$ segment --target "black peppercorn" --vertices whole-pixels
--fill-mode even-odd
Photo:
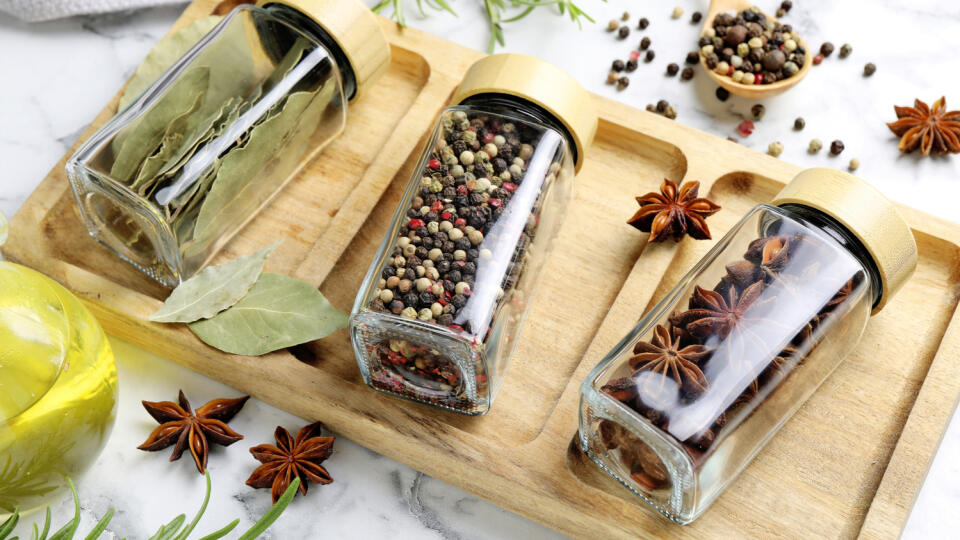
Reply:
[[[867,63],[864,67],[863,74],[868,77],[873,75],[875,73],[876,69],[876,68],[875,64],[871,63]]]
[[[400,314],[405,307],[403,302],[399,300],[393,300],[390,304],[390,311],[394,314]]]
[[[665,112],[668,107],[669,107],[669,103],[665,100],[662,99],[657,102],[655,109],[657,112],[661,113]]]
[[[441,260],[437,262],[436,261],[435,266],[440,274],[447,274],[450,270],[451,266],[450,262],[446,260]]]
[[[638,66],[637,60],[632,58],[626,62],[625,70],[628,72],[632,72],[636,70]]]
[[[620,72],[624,70],[625,66],[624,62],[623,61],[619,59],[615,59],[612,63],[611,68],[613,71]]]
[[[796,130],[800,130],[804,129],[805,125],[805,120],[801,117],[799,117],[795,119],[794,124],[794,129]]]
[[[454,306],[458,309],[462,308],[466,303],[466,297],[461,294],[457,294],[452,297],[451,302]]]
[[[717,65],[719,63],[719,59],[716,53],[710,53],[705,56],[705,60],[706,66],[710,69],[714,69]]]
[[[717,87],[715,94],[717,98],[721,101],[726,101],[729,97],[729,91],[722,87]]]
[[[666,72],[668,76],[674,76],[678,73],[679,69],[679,68],[678,64],[674,63],[670,63],[667,67]]]
[[[438,319],[438,323],[442,326],[450,326],[453,324],[454,320],[453,316],[448,313],[441,315]]]
[[[694,72],[693,68],[689,67],[685,67],[681,72],[681,78],[684,80],[691,80],[694,76]]]
[[[699,61],[699,53],[696,51],[692,51],[687,54],[685,61],[686,64],[697,64]]]
[[[651,49],[646,51],[645,60],[645,62],[649,63],[653,60],[655,56],[655,52]]]
[[[852,51],[852,46],[848,43],[846,43],[841,46],[839,53],[839,57],[841,58],[845,58],[850,55]]]
[[[831,143],[830,150],[830,154],[836,156],[843,152],[844,148],[844,143],[840,140],[835,140]]]
[[[396,270],[393,266],[389,266],[385,268],[384,269],[381,274],[384,279],[388,279],[396,275]]]
[[[414,292],[410,292],[403,295],[402,300],[406,307],[416,307],[418,303],[419,299],[418,295]]]
[[[627,88],[629,84],[629,78],[625,76],[618,78],[617,85],[617,89],[619,90],[623,90]]]
[[[792,1],[790,0],[783,0],[781,4],[780,8],[788,12],[789,12],[792,7]]]
[[[639,49],[642,50],[646,50],[650,47],[651,42],[650,38],[645,36],[640,42]]]
[[[423,308],[429,308],[436,300],[436,296],[429,291],[425,291],[419,294],[419,305]]]
[[[464,273],[472,275],[476,273],[476,264],[472,262],[469,262],[465,263],[462,269]]]
[[[642,30],[647,28],[649,24],[649,20],[647,18],[643,17],[639,19],[638,25],[638,29]]]
[[[449,280],[454,282],[458,282],[462,280],[462,273],[458,270],[452,270],[448,272],[446,276]]]
[[[702,13],[698,11],[696,11],[692,13],[691,18],[691,23],[695,24],[700,22],[702,19]]]
[[[824,42],[820,48],[820,53],[825,57],[829,57],[833,53],[834,49],[834,45],[830,42]]]
[[[618,36],[620,39],[624,39],[629,36],[630,31],[629,27],[628,27],[624,25],[619,28],[618,32]]]

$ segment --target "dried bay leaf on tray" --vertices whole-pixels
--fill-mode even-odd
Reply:
[[[263,273],[246,295],[231,307],[211,318],[192,323],[189,327],[200,339],[209,345],[228,353],[255,356],[322,338],[346,326],[347,315],[337,309],[314,287],[308,283],[279,274]]]
[[[208,267],[174,289],[160,309],[148,318],[155,322],[178,322],[187,323],[209,318],[232,306],[247,294],[260,275],[266,259],[278,244],[274,244],[250,255],[239,257],[223,264]]]
[[[120,142],[120,147],[110,171],[110,176],[119,181],[129,184],[138,170],[141,164],[158,146],[167,128],[174,119],[192,107],[198,95],[207,87],[209,79],[209,68],[196,68],[187,72],[147,111],[135,122],[121,130],[114,142]]]
[[[119,101],[119,109],[123,109],[146,89],[163,73],[196,44],[201,38],[212,30],[223,18],[219,16],[209,16],[197,20],[184,28],[161,39],[150,51],[131,77]]]

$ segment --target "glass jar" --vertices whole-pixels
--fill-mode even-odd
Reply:
[[[261,0],[257,6],[241,5],[233,9],[211,31],[76,151],[66,168],[83,222],[98,241],[160,283],[172,287],[195,273],[295,176],[301,167],[344,129],[348,103],[386,71],[389,63],[389,46],[375,16],[358,0]]]
[[[594,369],[582,386],[579,434],[580,446],[600,467],[670,519],[685,525],[700,515],[856,345],[871,314],[878,312],[912,274],[917,262],[917,248],[909,228],[890,202],[863,181],[829,168],[801,172],[769,205],[760,205],[747,214]]]
[[[579,170],[596,129],[597,119],[591,97],[574,79],[551,64],[523,55],[499,54],[480,60],[471,67],[454,95],[451,106],[444,109],[356,299],[349,323],[354,348],[365,383],[380,391],[462,413],[475,415],[486,413],[502,381],[540,273],[571,197],[575,172]]]
[[[109,437],[114,421],[117,398],[117,378],[113,356],[106,337],[97,321],[79,300],[56,282],[33,270],[0,260],[0,520],[17,507],[26,512],[49,503],[67,487],[64,475],[76,476],[95,460]]]

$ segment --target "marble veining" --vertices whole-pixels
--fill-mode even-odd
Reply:
[[[765,101],[766,115],[741,143],[760,151],[777,139],[786,146],[781,158],[800,165],[844,168],[853,156],[863,161],[858,174],[897,200],[948,219],[960,220],[954,201],[960,194],[960,161],[957,157],[929,159],[900,155],[884,123],[893,120],[892,104],[908,105],[915,96],[929,102],[945,94],[952,108],[960,108],[960,79],[951,57],[960,33],[960,4],[947,0],[856,2],[798,0],[785,21],[794,25],[813,48],[828,39],[838,46],[849,41],[855,50],[848,59],[829,58],[790,93]],[[0,110],[0,210],[11,216],[131,73],[152,45],[166,32],[183,7],[174,6],[29,25],[0,14],[0,73],[4,82]],[[748,115],[753,102],[734,97],[723,103],[714,98],[714,86],[700,69],[692,82],[664,76],[668,62],[682,64],[686,52],[694,49],[700,26],[688,23],[691,12],[708,8],[706,1],[643,2],[579,0],[597,22],[580,30],[548,9],[538,9],[521,23],[505,25],[506,51],[536,55],[568,70],[589,89],[638,108],[665,98],[678,109],[678,121],[718,135],[739,137],[734,127]],[[264,538],[556,538],[558,534],[339,437],[333,455],[326,463],[336,481],[328,486],[312,486],[307,497],[297,499]],[[100,458],[77,483],[83,504],[81,531],[87,531],[111,505],[117,509],[107,537],[145,538],[180,512],[192,516],[202,500],[203,482],[188,457],[168,464],[169,450],[152,454],[135,450],[155,426],[138,401],[173,399],[181,387],[197,406],[209,399],[238,394],[223,385],[119,341],[113,341],[120,374],[120,405],[114,434]],[[209,462],[214,485],[210,505],[196,532],[206,534],[239,517],[242,531],[270,507],[269,493],[243,485],[256,465],[246,448],[273,439],[274,427],[298,430],[305,422],[253,399],[231,424],[247,438],[231,447],[214,449]],[[955,416],[905,530],[904,538],[948,538],[959,526],[960,421]],[[480,1],[453,2],[459,18],[437,13],[423,19],[408,0],[407,23],[472,48],[485,49],[488,36]],[[644,35],[651,37],[656,59],[640,65],[623,93],[603,83],[612,60],[626,57]],[[847,149],[839,158],[806,154],[811,137],[843,140]],[[603,30],[606,21],[630,10],[631,36],[622,42]],[[64,500],[53,507],[60,524],[71,516],[72,502]],[[879,66],[873,78],[862,78],[862,66],[870,60]],[[804,116],[807,127],[801,133],[791,129],[795,116]],[[645,33],[635,29],[640,15],[652,21]],[[687,11],[679,21],[668,16],[675,4]],[[765,0],[760,6],[771,13],[779,2]]]

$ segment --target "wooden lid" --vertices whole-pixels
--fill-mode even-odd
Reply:
[[[851,175],[834,169],[815,168],[802,171],[780,191],[771,204],[775,205],[798,204],[813,208],[826,214],[838,221],[860,240],[874,261],[881,277],[881,295],[872,313],[877,313],[902,286],[913,273],[917,265],[918,251],[911,229],[892,203],[878,191],[866,182]]]
[[[597,111],[592,97],[572,76],[552,64],[534,57],[518,54],[496,54],[484,58],[474,63],[468,70],[454,94],[452,103],[457,104],[474,95],[492,93],[511,95],[522,98],[541,107],[550,113],[565,127],[572,137],[576,146],[575,170],[579,171],[585,159],[586,152],[592,142],[597,129]]]
[[[390,61],[390,47],[375,15],[359,0],[258,0],[257,5],[262,6],[277,4],[288,6],[306,15],[316,22],[339,46],[348,60],[356,78],[357,88],[354,98],[361,94],[387,71]]]

